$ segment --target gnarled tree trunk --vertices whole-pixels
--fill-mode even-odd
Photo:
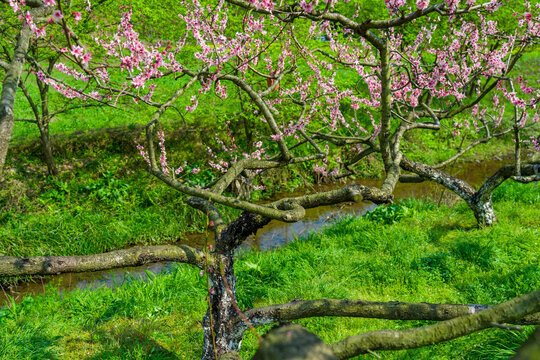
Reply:
[[[408,182],[430,180],[440,184],[453,192],[464,200],[474,213],[477,222],[480,227],[490,226],[497,222],[497,218],[493,206],[491,198],[493,191],[500,185],[509,178],[524,183],[535,181],[540,179],[540,161],[521,164],[521,177],[513,176],[515,171],[515,165],[506,165],[502,167],[493,175],[477,190],[466,182],[453,176],[450,174],[425,164],[415,162],[407,158],[403,157],[400,164],[401,168],[407,171],[417,174],[420,178],[412,178],[409,176],[404,176],[399,179]]]
[[[240,342],[231,339],[232,327],[237,316],[237,312],[235,306],[236,282],[236,278],[234,274],[234,262],[232,254],[215,256],[220,260],[216,264],[217,269],[212,267],[208,268],[208,274],[210,282],[209,307],[206,314],[203,319],[203,328],[204,332],[203,351],[202,360],[216,360],[229,351],[235,351],[239,349]]]

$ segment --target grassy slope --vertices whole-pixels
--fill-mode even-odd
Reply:
[[[383,225],[364,218],[346,218],[318,233],[272,252],[251,252],[240,255],[237,266],[239,304],[242,308],[284,302],[297,298],[308,299],[326,297],[387,301],[391,300],[495,304],[540,287],[540,251],[539,190],[532,185],[524,186],[506,184],[494,194],[500,222],[491,229],[475,229],[472,214],[465,206],[435,208],[432,204],[411,201],[408,206],[415,211],[409,216],[392,225]],[[0,359],[39,359],[199,359],[202,339],[199,322],[205,311],[205,280],[199,277],[197,270],[178,265],[171,273],[156,277],[148,282],[133,281],[115,290],[76,291],[60,295],[50,289],[47,295],[27,299],[22,303],[0,312]],[[490,330],[448,343],[417,350],[384,354],[385,359],[505,359],[524,341],[532,329],[528,328],[524,333]],[[426,322],[326,318],[305,320],[301,322],[329,343],[353,334],[384,328],[399,329],[422,325]],[[252,354],[255,345],[253,336],[248,334],[242,350],[244,355]]]

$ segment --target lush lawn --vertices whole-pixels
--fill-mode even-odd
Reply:
[[[381,217],[345,218],[317,233],[272,252],[250,252],[239,255],[237,263],[238,297],[241,308],[286,302],[296,298],[311,299],[327,297],[388,301],[471,303],[495,304],[534,290],[540,286],[540,190],[531,185],[524,186],[508,183],[495,193],[499,223],[490,229],[477,229],[471,211],[465,206],[437,208],[434,204],[411,200],[403,203],[405,216],[393,224],[383,224]],[[57,294],[52,287],[46,295],[30,298],[0,311],[0,358],[8,359],[199,359],[202,342],[201,319],[205,311],[205,280],[199,277],[198,270],[180,264],[172,272],[158,276],[147,282],[135,280],[114,290],[104,289]],[[444,344],[405,352],[384,353],[384,359],[507,359],[533,330],[527,327],[524,333],[490,330]],[[384,328],[400,329],[422,325],[427,322],[329,318],[318,318],[300,322],[329,343],[353,334]],[[255,346],[254,336],[247,334],[242,353],[246,356],[253,353]]]

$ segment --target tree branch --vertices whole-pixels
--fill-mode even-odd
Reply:
[[[509,178],[511,178],[516,181],[524,183],[539,180],[540,166],[540,161],[530,163],[523,163],[521,166],[521,172],[522,176],[518,177],[514,177],[515,171],[515,165],[506,165],[497,170],[488,180],[487,179],[474,196],[480,201],[485,201],[490,198],[493,191],[505,181]]]
[[[406,330],[383,330],[365,333],[360,335],[351,336],[331,346],[338,359],[346,359],[375,350],[400,350],[432,345],[470,334],[491,327],[493,323],[512,323],[526,316],[540,311],[540,289],[532,293],[527,294],[471,315],[463,316],[432,325]]]
[[[325,299],[317,300],[296,300],[283,304],[275,305],[247,310],[244,314],[254,326],[261,326],[281,322],[313,317],[323,317],[330,316],[353,317],[387,319],[394,320],[419,320],[442,321],[480,312],[491,307],[487,305],[439,304],[423,303],[379,302],[359,300]],[[540,325],[540,312],[535,314],[526,316],[514,323],[522,325]],[[237,318],[236,324],[241,327],[241,319]]]
[[[184,245],[162,245],[158,246],[148,246],[136,247],[99,254],[79,256],[42,256],[24,257],[6,256],[0,257],[0,276],[43,275],[50,275],[64,273],[70,273],[105,270],[116,268],[132,266],[138,266],[149,263],[166,261],[187,263],[204,269],[205,264],[204,253],[200,250]]]
[[[466,201],[470,200],[476,191],[473,187],[466,182],[451,175],[441,170],[437,169],[425,164],[415,162],[405,157],[403,157],[400,164],[401,168],[405,170],[416,174],[424,178],[438,183],[451,190]]]

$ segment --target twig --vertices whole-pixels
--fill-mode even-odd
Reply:
[[[220,273],[224,283],[225,289],[227,293],[231,298],[231,301],[234,307],[238,314],[246,324],[249,328],[255,335],[258,339],[260,341],[262,341],[262,338],[247,318],[240,309],[230,288],[227,280],[222,266],[220,266]]]
[[[501,324],[493,322],[489,324],[490,325],[497,328],[505,330],[513,331],[517,331],[522,332],[523,330],[524,329],[519,326],[514,326]]]

